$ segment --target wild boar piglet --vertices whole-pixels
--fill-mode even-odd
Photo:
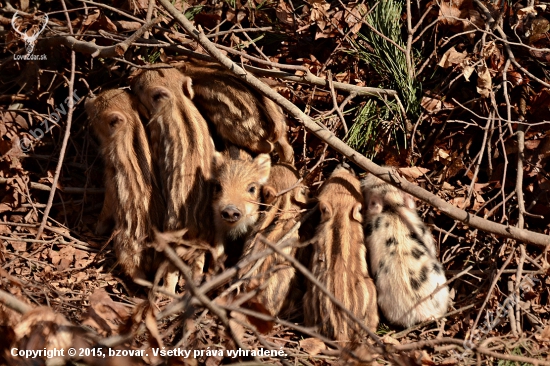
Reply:
[[[160,183],[168,206],[164,230],[188,229],[188,237],[197,236],[208,228],[206,224],[210,214],[207,210],[208,192],[205,188],[211,177],[214,150],[206,122],[191,101],[193,91],[190,79],[174,68],[144,70],[133,78],[132,89],[146,108],[150,118],[148,125],[151,139],[153,162],[159,166]]]
[[[185,239],[212,242],[213,233],[208,224],[212,219],[209,182],[211,178],[214,148],[209,132],[207,123],[192,102],[193,92],[191,80],[177,70],[166,65],[158,64],[167,68],[151,70],[141,70],[132,80],[132,90],[139,98],[145,108],[144,114],[149,118],[148,127],[150,134],[152,149],[152,159],[158,170],[160,186],[166,201],[166,214],[162,230],[169,231],[186,229]],[[166,277],[167,288],[172,291],[177,281],[178,271],[171,266]],[[204,257],[197,259],[195,263],[197,271],[201,273]]]
[[[268,154],[260,154],[255,159],[243,150],[232,146],[222,153],[216,152],[214,160],[214,177],[212,182],[213,190],[212,204],[214,223],[216,248],[219,254],[226,252],[236,258],[240,256],[245,239],[259,218],[260,200],[260,191],[262,187],[268,180],[271,166],[271,160]]]
[[[280,163],[272,166],[269,179],[262,189],[262,199],[266,209],[262,217],[255,226],[250,237],[245,244],[242,258],[248,257],[254,252],[261,252],[269,247],[260,238],[264,238],[270,242],[276,243],[286,235],[299,219],[308,202],[307,192],[305,187],[299,183],[300,177],[296,168],[289,164]],[[281,255],[273,253],[260,262],[255,263],[245,267],[241,272],[242,276],[255,280],[254,284],[262,288],[256,299],[261,304],[274,316],[281,316],[285,317],[295,311],[295,306],[300,302],[302,293],[298,288],[295,268]],[[282,249],[287,255],[296,256],[297,247],[292,245]],[[298,243],[299,239],[298,230],[287,238],[289,242]]]
[[[144,128],[137,111],[138,103],[134,96],[123,90],[106,90],[96,97],[86,101],[86,110],[93,129],[100,141],[101,154],[105,163],[105,180],[106,192],[104,205],[97,229],[103,229],[104,219],[113,218],[115,230],[113,244],[118,260],[126,274],[134,278],[143,277],[152,257],[144,254],[147,242],[152,240],[153,229],[162,225],[164,204],[154,175],[150,151]]]
[[[208,121],[214,125],[217,135],[230,143],[247,150],[253,154],[270,153],[275,145],[281,162],[293,163],[294,159],[293,150],[286,137],[286,119],[280,107],[253,88],[242,81],[234,74],[217,63],[210,63],[189,58],[180,69],[184,74],[192,79],[194,92],[193,100],[198,108]]]
[[[374,276],[378,292],[378,303],[384,315],[390,322],[407,327],[429,319],[443,316],[447,309],[449,298],[449,288],[443,285],[446,281],[442,264],[437,259],[436,249],[433,237],[418,215],[413,197],[371,174],[361,182],[365,205],[365,236],[370,259],[370,267]]]
[[[379,320],[376,302],[377,295],[373,280],[369,277],[363,231],[362,200],[359,181],[350,171],[343,167],[338,167],[325,182],[320,190],[318,201],[321,219],[312,242],[314,254],[311,263],[311,272],[325,287],[328,291],[369,328],[375,330]],[[310,283],[304,300],[304,313],[306,325],[319,327],[322,334],[339,341],[353,341],[360,337],[351,324],[355,323],[343,312],[318,288]]]

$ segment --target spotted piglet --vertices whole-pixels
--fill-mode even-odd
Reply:
[[[365,205],[365,238],[370,259],[370,268],[375,279],[378,295],[378,304],[386,318],[391,322],[405,327],[409,327],[433,317],[437,318],[443,316],[447,309],[449,297],[449,288],[443,285],[446,281],[443,268],[437,257],[436,249],[433,237],[418,215],[413,197],[371,174],[361,182]]]

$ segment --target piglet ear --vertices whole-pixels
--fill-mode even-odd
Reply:
[[[381,213],[383,209],[383,205],[382,198],[377,195],[373,195],[368,198],[367,204],[368,203],[367,211],[368,215],[373,216]]]
[[[270,204],[276,199],[277,193],[275,189],[271,186],[265,186],[262,188],[262,192],[264,203],[266,204]]]
[[[215,150],[214,149],[213,160],[213,167],[215,168],[219,168],[224,162],[225,158],[223,154]]]
[[[403,192],[402,191],[404,202],[405,207],[406,207],[412,210],[416,210],[416,205],[415,200],[410,194]]]
[[[85,109],[90,119],[94,118],[96,113],[95,100],[96,102],[97,97],[87,97],[85,103]]]
[[[271,167],[271,157],[267,154],[259,154],[254,160],[254,164],[259,177],[258,183],[262,185],[268,181],[270,173]]]
[[[304,205],[305,205],[309,202],[308,193],[307,187],[302,187],[304,186],[300,187],[294,192],[296,192],[294,198],[295,201]]]
[[[192,85],[192,79],[188,77],[185,77],[183,83],[182,87],[183,89],[184,95],[186,95],[189,99],[193,99],[194,97],[194,91]]]
[[[319,208],[321,215],[321,221],[324,222],[328,220],[332,217],[333,211],[332,213],[332,208],[330,204],[326,202],[322,201],[320,201],[319,204]]]
[[[364,222],[363,221],[362,208],[362,204],[360,203],[356,203],[353,207],[352,214],[352,218],[356,221],[360,223]]]

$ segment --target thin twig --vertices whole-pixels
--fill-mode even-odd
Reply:
[[[467,197],[464,202],[463,208],[467,207],[473,193],[474,187],[477,182],[477,178],[481,165],[485,151],[485,148],[490,145],[491,141],[487,141],[487,138],[489,131],[490,126],[493,121],[493,112],[491,112],[486,124],[483,130],[484,130],[483,140],[481,146],[478,156],[479,156],[477,163],[475,167],[473,176],[471,180],[471,183],[469,187]],[[490,160],[490,155],[489,158]]]
[[[520,244],[520,256],[517,270],[516,275],[516,284],[514,293],[518,300],[520,295],[520,285],[522,282],[523,272],[523,268],[525,260],[527,256],[524,244]],[[516,319],[516,327],[519,331],[521,328],[521,306],[520,301],[516,301],[515,305]]]
[[[344,117],[341,110],[340,109],[337,102],[336,93],[334,89],[332,77],[332,74],[330,70],[328,70],[328,74],[327,78],[329,85],[330,92],[332,99],[333,103],[333,107],[338,115],[345,132],[346,136],[348,133],[348,128]]]
[[[150,22],[152,18],[153,12],[155,5],[155,0],[149,0],[149,2],[146,17],[146,22],[148,23]],[[149,32],[145,32],[142,38],[149,39]]]
[[[69,85],[68,107],[66,128],[58,160],[52,184],[52,188],[48,199],[47,206],[44,212],[43,218],[37,232],[36,239],[40,239],[47,222],[50,210],[51,210],[59,178],[61,171],[70,134],[74,109],[74,101],[73,97],[74,89],[75,69],[76,59],[75,51],[71,51],[71,67]],[[72,29],[70,19],[68,14],[66,14],[68,26],[72,34]],[[64,0],[63,2],[62,0],[63,8],[67,10]]]
[[[408,73],[410,80],[414,79],[415,75],[412,59],[412,47],[414,31],[412,25],[412,21],[411,2],[410,0],[406,0],[407,16],[407,39],[406,50],[405,54]]]

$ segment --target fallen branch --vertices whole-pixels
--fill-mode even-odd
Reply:
[[[7,307],[22,314],[24,314],[32,310],[32,307],[23,302],[16,298],[11,294],[5,291],[1,290],[0,291],[0,303],[4,304]]]
[[[161,20],[159,17],[144,25],[128,38],[124,41],[111,46],[100,46],[91,42],[81,41],[72,36],[62,36],[49,38],[45,42],[47,46],[58,45],[63,45],[72,50],[73,51],[88,54],[95,58],[99,57],[102,58],[117,57],[123,55],[132,44],[147,31]]]
[[[54,46],[63,45],[74,51],[90,55],[95,58],[115,58],[121,55],[116,51],[123,49],[121,45],[130,45],[144,47],[157,47],[166,49],[206,61],[216,61],[217,59],[213,57],[188,50],[180,46],[168,45],[155,39],[143,40],[150,43],[138,43],[136,38],[130,44],[127,40],[111,46],[101,46],[94,43],[78,40],[74,36],[58,36],[49,38],[43,41],[45,45],[50,47]],[[330,86],[328,80],[314,75],[308,71],[302,76],[282,71],[257,68],[252,66],[244,65],[246,70],[258,75],[279,78],[285,80],[324,87],[328,90]],[[359,96],[388,96],[397,97],[398,95],[395,90],[370,87],[364,87],[334,81],[333,85],[335,89],[351,93],[355,93]],[[287,68],[297,68],[286,65],[272,63],[274,67]],[[151,28],[143,26],[139,31]],[[204,36],[209,38],[212,36]]]
[[[375,175],[386,182],[391,184],[429,204],[453,219],[458,220],[474,228],[505,237],[531,244],[546,246],[550,246],[550,236],[496,223],[471,214],[448,203],[437,196],[409,182],[404,178],[398,175],[390,169],[383,168],[375,164],[370,160],[350,147],[337,137],[325,127],[315,122],[292,103],[265,84],[223,55],[207,37],[196,29],[189,20],[167,0],[158,0],[187,32],[219,62],[286,110],[299,121],[311,132],[320,139],[361,168]]]

